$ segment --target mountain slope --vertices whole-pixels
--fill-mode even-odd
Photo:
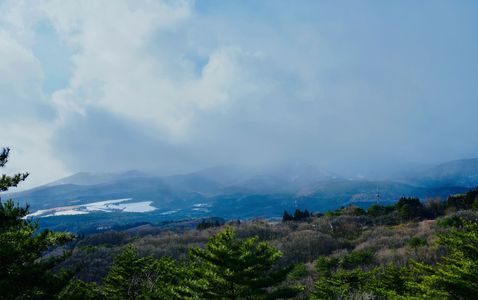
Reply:
[[[455,186],[472,188],[478,186],[478,158],[470,159],[457,160],[445,163],[435,166],[417,171],[406,179],[408,182],[412,182],[416,184],[429,187],[450,186]]]
[[[52,182],[45,186],[54,186],[66,184],[81,185],[93,185],[111,182],[120,180],[125,179],[130,179],[140,177],[146,177],[146,174],[135,170],[119,173],[98,173],[80,172]]]
[[[345,179],[310,165],[288,164],[259,168],[244,168],[233,166],[211,168],[188,174],[163,177],[158,177],[135,171],[116,174],[102,174],[80,173],[34,189],[6,195],[1,198],[12,198],[16,201],[30,204],[32,213],[38,210],[47,210],[41,216],[55,216],[41,221],[54,227],[62,223],[68,230],[75,222],[84,221],[84,226],[95,226],[99,228],[106,228],[112,223],[119,225],[131,222],[173,220],[207,216],[220,216],[226,218],[278,217],[285,210],[292,210],[297,207],[317,211],[333,209],[352,203],[365,207],[377,202],[392,203],[402,196],[418,197],[424,199],[431,197],[445,198],[449,195],[464,192],[474,183],[474,174],[478,173],[478,164],[476,160],[452,162],[427,169],[418,177],[417,173],[406,181],[380,181],[360,179]],[[118,204],[109,204],[111,209],[148,203],[150,209],[142,213],[116,209],[113,214],[110,208],[100,213],[98,202],[107,201],[117,203],[118,199],[127,199]],[[75,216],[66,216],[72,210],[80,212]],[[377,192],[381,195],[377,199]]]

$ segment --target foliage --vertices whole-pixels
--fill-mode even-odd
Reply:
[[[339,270],[330,274],[326,277],[322,277],[317,281],[312,299],[343,299],[347,298],[351,295],[362,291],[367,283],[372,277],[366,272],[364,272],[359,269],[352,270]]]
[[[202,298],[213,299],[241,299],[245,298],[262,299],[291,298],[301,291],[299,286],[289,287],[282,285],[293,270],[293,265],[283,268],[273,269],[274,265],[281,256],[281,252],[264,242],[259,241],[258,237],[253,237],[242,240],[237,239],[234,232],[231,228],[227,228],[210,239],[204,250],[196,247],[191,249],[191,259],[197,268],[196,275],[199,281],[203,278],[205,285],[198,290]]]
[[[414,248],[414,249],[418,248],[422,246],[425,246],[427,242],[425,241],[427,240],[417,237],[413,237],[409,242],[410,247]]]
[[[385,215],[391,213],[394,209],[394,207],[392,206],[385,206],[376,204],[372,204],[367,210],[367,214],[373,217],[377,217]]]
[[[293,215],[289,214],[286,210],[284,211],[282,220],[283,222],[290,221],[300,221],[308,219],[311,215],[309,211],[306,209],[303,211],[299,210],[301,209],[296,209]]]
[[[200,230],[204,230],[210,228],[217,227],[221,226],[225,224],[225,220],[221,218],[210,218],[206,219],[203,219],[196,227],[196,229]]]
[[[191,249],[189,262],[178,262],[166,256],[157,259],[151,256],[140,256],[133,246],[126,247],[124,251],[116,257],[107,275],[103,281],[102,292],[107,299],[194,299],[198,298],[219,299],[269,299],[293,297],[301,291],[300,286],[288,287],[285,283],[291,283],[305,273],[304,269],[293,265],[283,268],[273,267],[281,255],[279,251],[255,237],[242,240],[237,238],[231,228],[227,228],[210,239],[204,249],[196,247]],[[68,295],[82,293],[81,285],[75,284]]]
[[[316,267],[319,275],[330,275],[334,270],[341,269],[353,269],[360,266],[364,266],[368,265],[372,263],[374,258],[374,253],[373,249],[366,249],[360,250],[353,251],[339,258],[335,257],[320,256],[316,262]]]
[[[462,211],[455,212],[448,215],[442,218],[437,220],[437,224],[445,228],[449,227],[453,227],[460,228],[464,227],[466,223],[477,223],[478,225],[478,212],[469,210],[460,210]]]
[[[367,212],[362,208],[354,205],[349,205],[341,209],[340,213],[341,215],[356,216],[361,216],[366,215]]]
[[[299,210],[301,209],[296,209],[294,212],[294,220],[301,220],[306,219],[310,217],[310,214],[308,210],[306,209],[303,211]]]
[[[368,270],[363,269],[365,263],[360,263],[360,259],[351,259],[357,263],[349,266],[355,269],[347,268],[343,263],[348,259],[329,257],[320,257],[317,261],[316,265],[319,275],[319,279],[316,283],[313,295],[319,299],[338,299],[353,298],[352,296],[367,295],[372,298],[401,299],[474,299],[478,292],[478,224],[464,222],[463,227],[454,229],[444,234],[439,235],[439,244],[447,247],[449,253],[435,266],[422,262],[412,261],[410,265],[400,267],[391,265],[378,267]],[[419,238],[413,238],[409,240],[409,245],[414,248],[426,246],[426,240]]]
[[[452,207],[458,209],[477,209],[478,207],[478,188],[475,189],[468,192],[463,195],[453,195],[449,196],[447,201],[446,203],[447,207]]]
[[[59,294],[56,299],[82,300],[105,300],[107,299],[104,295],[101,290],[96,283],[83,282],[83,281],[76,279],[72,279],[69,283]]]
[[[116,257],[112,266],[104,280],[103,292],[108,299],[178,299],[185,297],[189,294],[188,288],[184,285],[185,277],[185,271],[183,267],[170,258],[164,257],[157,259],[151,256],[140,257],[132,246],[128,246],[121,254]]]
[[[443,260],[434,267],[421,263],[416,263],[416,270],[425,274],[420,282],[414,285],[425,295],[435,298],[472,299],[478,295],[478,224],[465,223],[464,228],[460,229],[454,229],[446,234],[440,236],[439,243],[448,247],[449,251],[448,256],[443,257]]]
[[[340,268],[348,269],[353,268],[360,265],[367,265],[372,263],[374,258],[374,250],[372,249],[366,249],[362,250],[358,250],[354,251],[344,256],[339,263]]]
[[[425,212],[423,204],[422,204],[418,198],[409,198],[403,197],[399,199],[399,200],[395,205],[395,206],[399,213],[402,218],[406,220],[419,219],[425,217]]]
[[[381,266],[367,270],[360,268],[355,268],[351,270],[340,269],[335,272],[329,273],[325,276],[321,276],[315,285],[315,289],[312,295],[312,299],[360,299],[364,298],[369,299],[420,299],[420,297],[415,297],[418,291],[409,285],[417,278],[410,267],[399,267],[391,265],[385,266]]]
[[[287,210],[284,210],[282,221],[284,222],[289,221],[293,221],[294,219],[294,217],[290,214],[289,214]]]
[[[19,173],[12,176],[8,176],[4,174],[0,177],[0,192],[2,192],[6,191],[11,187],[15,187],[21,182],[25,180],[29,175],[28,173]],[[0,153],[0,168],[4,167],[8,161],[10,150],[9,148],[3,148],[1,152]]]
[[[48,299],[61,290],[68,279],[68,273],[53,273],[52,269],[56,263],[65,257],[54,257],[47,259],[43,257],[44,252],[54,246],[62,245],[72,239],[72,235],[65,233],[60,233],[48,231],[38,232],[38,224],[26,218],[28,211],[28,206],[22,207],[12,201],[0,202],[0,295],[5,299]],[[2,175],[0,182],[0,190],[5,191],[26,179],[28,173],[11,176]],[[0,167],[4,167],[8,159],[9,149],[4,149],[0,155]]]
[[[445,214],[446,206],[446,202],[442,200],[439,198],[430,198],[425,201],[424,206],[427,213],[427,217],[434,219]]]
[[[472,299],[478,295],[478,214],[475,210],[478,206],[478,188],[463,195],[450,196],[446,202],[434,198],[422,204],[419,199],[402,197],[394,206],[372,205],[367,210],[351,205],[323,214],[312,214],[298,209],[292,214],[284,211],[283,222],[277,223],[264,221],[230,222],[224,230],[224,220],[217,218],[203,220],[195,230],[173,231],[162,230],[131,233],[131,231],[111,232],[83,237],[77,243],[68,262],[63,261],[66,257],[51,252],[72,239],[70,234],[39,230],[38,224],[27,218],[28,206],[22,207],[12,201],[0,202],[0,295],[2,299],[277,299],[310,296],[314,299]],[[27,178],[28,174],[17,174],[13,176],[2,175],[0,179],[0,191],[6,191]],[[5,166],[10,150],[5,148],[0,154],[0,167]],[[95,273],[82,282],[86,273]],[[60,271],[67,266],[71,272]],[[410,255],[410,248],[414,250],[415,255]],[[71,280],[74,271],[77,276]]]

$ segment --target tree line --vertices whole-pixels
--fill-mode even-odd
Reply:
[[[242,238],[237,236],[236,231],[227,226],[211,237],[204,247],[191,246],[185,259],[174,259],[168,256],[154,257],[150,255],[141,255],[133,245],[128,245],[116,256],[105,277],[98,283],[79,280],[75,275],[75,270],[58,270],[59,263],[68,258],[69,253],[51,255],[51,250],[66,244],[75,239],[72,234],[39,230],[38,223],[25,217],[28,213],[28,207],[22,207],[10,200],[0,203],[0,294],[2,299],[281,299],[292,298],[305,299],[474,299],[478,293],[478,220],[454,215],[438,219],[437,225],[447,230],[439,230],[435,242],[440,256],[436,262],[430,263],[417,259],[410,259],[404,264],[371,265],[380,249],[375,247],[357,248],[342,255],[325,255],[317,257],[313,267],[314,285],[300,280],[308,271],[305,265],[281,264],[282,252],[256,236]],[[401,198],[396,204],[389,206],[374,205],[366,210],[356,207],[347,207],[328,212],[323,215],[297,210],[289,221],[309,221],[313,218],[330,220],[332,234],[338,234],[341,224],[332,224],[340,218],[351,216],[355,218],[370,217],[381,220],[386,216],[394,215],[392,219],[400,225],[445,214],[448,209],[474,209],[478,198],[478,189],[462,195],[450,196],[448,200],[435,205],[425,204],[414,198]],[[0,190],[5,191],[29,177],[27,173],[0,177]],[[408,241],[409,247],[414,250],[417,258],[421,248],[427,247],[427,240],[416,236]],[[8,160],[9,149],[4,149],[0,154],[0,167],[4,167]],[[345,243],[357,239],[357,235],[342,234],[336,237]],[[384,228],[393,228],[397,226],[373,223],[378,233]],[[203,230],[218,226],[215,222],[205,223]]]
[[[21,207],[10,200],[0,203],[0,294],[3,299],[192,299],[281,299],[294,297],[301,291],[302,287],[293,283],[293,265],[282,268],[273,267],[283,253],[255,237],[239,240],[232,229],[228,228],[211,238],[205,248],[193,247],[190,251],[189,259],[184,261],[176,261],[168,257],[155,258],[151,256],[139,256],[136,250],[130,246],[116,257],[102,285],[84,282],[74,278],[72,272],[64,271],[54,272],[53,267],[68,254],[47,257],[43,254],[53,247],[63,245],[73,239],[74,235],[46,230],[38,233],[38,223],[26,218],[29,207]],[[0,179],[0,190],[5,191],[25,180],[29,174],[17,174],[13,176],[3,175]],[[4,149],[0,154],[0,168],[6,165],[10,149]]]
[[[328,211],[323,214],[317,212],[312,214],[306,209],[303,211],[297,208],[292,215],[286,210],[283,212],[282,222],[295,221],[306,221],[313,216],[319,217],[324,216],[328,217],[345,215],[354,216],[367,216],[383,220],[386,224],[398,223],[412,220],[435,219],[440,216],[444,216],[447,211],[470,210],[478,210],[478,188],[459,195],[450,195],[445,202],[437,199],[431,199],[424,203],[421,202],[420,199],[412,197],[402,197],[395,203],[391,205],[384,205],[374,204],[365,209],[354,205],[350,205],[346,207],[342,207],[333,211]]]

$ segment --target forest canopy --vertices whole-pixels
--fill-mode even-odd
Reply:
[[[478,202],[478,188],[465,194],[451,196],[445,201],[428,201],[423,203],[417,198],[400,198],[395,204],[387,206],[373,205],[366,209],[350,206],[323,213],[297,209],[293,214],[284,211],[283,222],[273,223],[263,220],[226,222],[219,218],[204,220],[197,228],[174,232],[168,231],[149,232],[113,231],[87,236],[74,236],[70,233],[42,230],[36,221],[28,218],[28,206],[21,206],[10,200],[0,201],[0,293],[4,299],[288,299],[441,299],[472,299],[478,292],[478,214],[475,210]],[[0,187],[3,192],[28,178],[26,173],[0,177]],[[9,158],[9,148],[0,152],[0,167],[4,167]]]

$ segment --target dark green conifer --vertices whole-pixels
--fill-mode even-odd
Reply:
[[[290,215],[285,209],[284,211],[282,221],[284,222],[288,221],[292,221],[294,219],[292,215]]]
[[[230,227],[211,238],[204,249],[194,247],[191,251],[192,262],[197,268],[197,276],[204,284],[200,290],[201,297],[207,299],[282,299],[296,296],[301,290],[300,286],[295,286],[291,283],[285,284],[294,266],[290,266],[286,268],[274,268],[275,263],[282,255],[280,251],[261,241],[256,237],[248,238],[243,240],[237,239],[234,232]]]
[[[425,274],[420,281],[411,283],[426,297],[436,299],[476,299],[478,292],[478,224],[464,222],[464,227],[460,229],[453,229],[448,233],[440,236],[439,244],[448,248],[449,254],[443,258],[443,260],[434,267],[421,263],[417,263],[415,268],[417,273]]]
[[[22,207],[10,200],[4,202],[0,201],[0,298],[5,299],[50,299],[63,288],[69,278],[66,273],[53,273],[52,268],[62,257],[44,259],[43,255],[46,250],[53,246],[60,245],[72,239],[71,234],[47,231],[38,232],[38,224],[26,218],[28,211],[28,206]],[[16,186],[27,178],[27,173],[10,176],[2,175],[0,179],[0,191],[6,191],[11,187]],[[4,167],[8,160],[10,150],[7,148],[0,152],[0,167]]]
[[[132,246],[128,246],[121,254],[116,257],[104,281],[103,291],[108,299],[187,299],[194,298],[193,294],[188,286],[188,271],[184,269],[181,265],[176,263],[172,258],[164,257],[157,259],[151,256],[139,256],[137,252]]]

